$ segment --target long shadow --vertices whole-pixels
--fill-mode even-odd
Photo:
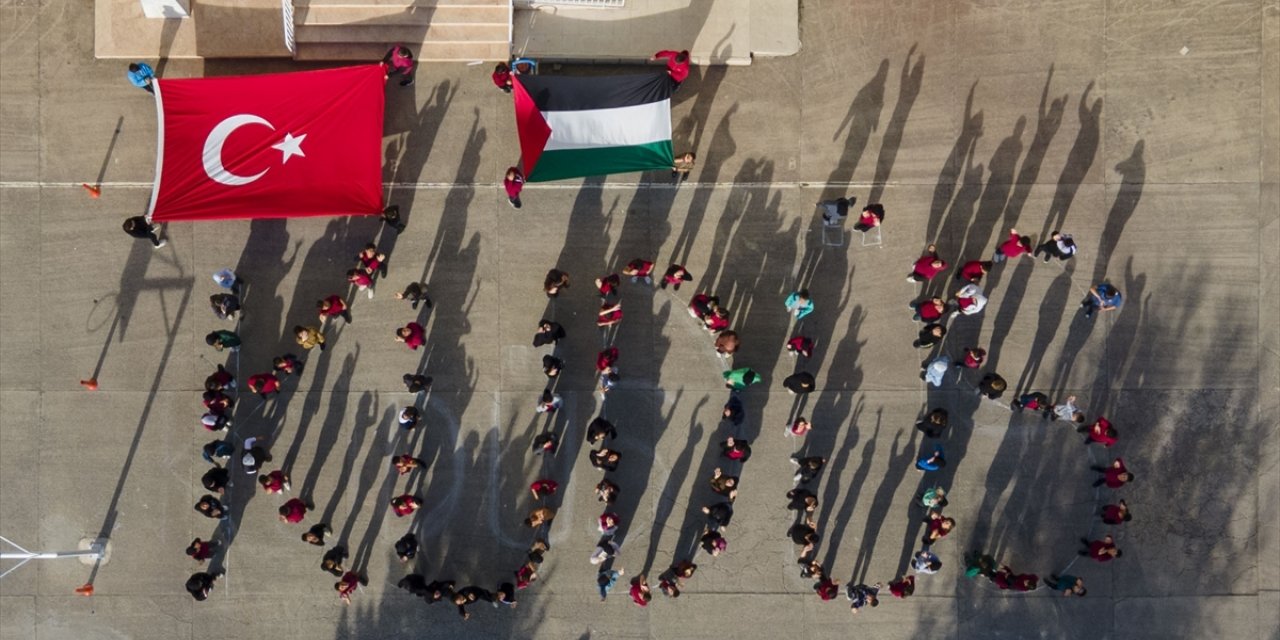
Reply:
[[[860,399],[854,409],[841,446],[830,459],[830,468],[827,472],[828,481],[824,483],[819,515],[816,528],[823,540],[827,541],[822,566],[830,570],[834,565],[839,545],[852,518],[860,491],[867,479],[876,448],[875,443],[880,431],[882,410],[877,410],[876,423],[863,448],[861,461],[846,487],[842,487],[839,481],[841,474],[858,442],[860,433],[857,424],[864,408],[864,401]],[[844,497],[839,508],[833,511],[837,496],[843,491]]]
[[[664,530],[676,504],[676,496],[687,480],[691,468],[693,455],[704,434],[704,427],[696,418],[703,406],[710,399],[705,397],[693,408],[687,442],[672,465],[666,481],[658,497],[658,501],[642,572],[647,574],[652,568]],[[679,392],[665,420],[669,422],[683,392]]]
[[[1054,197],[1041,232],[1041,237],[1056,229],[1061,229],[1078,189],[1087,175],[1096,156],[1100,138],[1100,118],[1104,101],[1101,97],[1089,104],[1088,99],[1095,82],[1090,82],[1080,96],[1077,113],[1079,122],[1078,133],[1060,175]]]
[[[851,579],[860,582],[864,582],[876,546],[875,541],[884,522],[890,511],[894,507],[893,500],[898,488],[906,474],[912,467],[917,446],[916,441],[918,431],[911,429],[908,441],[901,444],[902,432],[896,433],[890,448],[885,476],[881,480],[870,505]],[[897,575],[903,574],[900,568]]]
[[[983,112],[972,113],[978,81],[975,80],[968,93],[962,118],[962,129],[941,169],[935,188],[931,204],[926,234],[926,243],[937,240],[945,235],[942,230],[948,208],[954,206],[952,202],[963,177],[967,183],[972,181],[961,175],[973,171],[972,158],[976,141],[983,133]],[[979,165],[977,181],[981,180],[982,167]]]
[[[883,135],[872,186],[867,198],[867,203],[879,203],[889,178],[905,131],[906,123],[922,86],[924,71],[925,57],[922,53],[913,66],[910,59],[918,46],[914,43],[905,57],[900,76],[898,98]]]

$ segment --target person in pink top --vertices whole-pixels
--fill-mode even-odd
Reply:
[[[674,83],[677,90],[681,83],[688,77],[690,65],[689,60],[689,52],[686,50],[679,51],[667,50],[663,50],[654,54],[651,60],[655,61],[664,58],[667,60],[667,71]]]
[[[304,501],[298,498],[292,498],[282,505],[278,510],[279,516],[282,521],[293,524],[301,522],[307,513],[308,507]]]
[[[518,209],[522,207],[522,202],[520,196],[522,190],[526,179],[518,167],[512,166],[507,169],[503,183],[509,202],[513,208]]]
[[[425,329],[419,324],[415,322],[411,322],[396,331],[396,340],[404,343],[412,350],[416,350],[425,344]]]
[[[321,322],[328,318],[335,317],[342,317],[347,323],[352,323],[352,317],[349,309],[344,300],[339,295],[330,295],[318,301],[317,304],[318,316]]]
[[[937,321],[945,317],[948,310],[945,301],[938,297],[933,297],[917,303],[913,303],[912,306],[915,310],[914,319],[928,323]]]
[[[401,87],[413,85],[414,75],[417,66],[412,52],[405,46],[397,44],[388,51],[382,60],[385,70],[384,80],[392,75],[399,74],[405,77],[400,83]]]
[[[999,264],[1009,258],[1015,258],[1021,256],[1031,257],[1032,247],[1030,236],[1019,236],[1016,229],[1011,229],[1008,239],[998,247],[992,261]]]
[[[939,257],[937,253],[935,244],[930,244],[926,249],[926,253],[916,261],[913,266],[913,270],[907,277],[908,282],[925,282],[930,280],[939,273],[947,268],[948,263]]]
[[[987,262],[974,260],[964,263],[957,274],[956,279],[965,281],[976,284],[980,282],[981,278],[989,272],[993,263],[988,261]]]

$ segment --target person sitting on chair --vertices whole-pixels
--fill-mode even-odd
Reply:
[[[841,224],[848,215],[850,209],[856,201],[856,198],[847,198],[841,197],[831,201],[824,201],[819,203],[819,206],[823,207],[823,219],[825,224],[830,225],[836,225]]]

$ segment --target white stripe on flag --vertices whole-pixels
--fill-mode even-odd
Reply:
[[[671,140],[670,99],[646,104],[615,108],[568,111],[548,111],[542,113],[551,129],[551,135],[544,148],[545,151],[591,148],[631,146]]]

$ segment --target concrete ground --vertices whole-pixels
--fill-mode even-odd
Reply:
[[[676,146],[699,153],[690,183],[674,190],[660,174],[528,187],[522,211],[509,210],[495,182],[517,153],[509,105],[480,68],[423,68],[412,93],[389,90],[387,129],[389,199],[408,213],[408,230],[396,238],[367,218],[171,224],[162,250],[122,235],[120,221],[145,209],[156,137],[150,99],[125,82],[120,64],[93,61],[88,2],[0,4],[0,534],[29,548],[61,551],[101,532],[111,538],[111,561],[96,569],[73,560],[35,562],[0,580],[0,638],[534,638],[1017,637],[1280,637],[1280,363],[1277,261],[1280,228],[1280,6],[1273,0],[1206,3],[833,1],[802,6],[802,53],[741,68],[699,68],[675,99]],[[250,282],[238,371],[251,375],[293,346],[288,327],[313,317],[314,299],[339,290],[356,249],[374,237],[391,255],[389,279],[373,300],[353,297],[354,324],[331,329],[329,351],[308,353],[305,373],[269,404],[241,395],[237,434],[274,434],[274,465],[291,469],[294,494],[310,498],[370,580],[349,608],[340,606],[314,549],[274,516],[279,497],[261,494],[237,471],[223,581],[207,602],[194,603],[181,586],[196,566],[181,549],[215,529],[190,509],[201,491],[200,383],[219,359],[201,337],[222,324],[206,308],[214,269],[230,265]],[[989,276],[990,305],[978,316],[953,319],[944,352],[979,343],[1014,388],[1077,395],[1089,414],[1110,416],[1137,482],[1117,493],[1134,508],[1134,522],[1107,530],[1092,513],[1111,493],[1091,490],[1089,465],[1109,454],[1081,446],[1077,434],[972,395],[973,376],[925,391],[907,305],[921,290],[901,277],[928,241],[953,260],[988,256],[1011,226],[1038,237],[1058,227],[1074,234],[1082,251],[1067,267],[1021,259]],[[602,409],[620,425],[622,550],[614,566],[654,576],[695,546],[719,441],[731,433],[754,440],[725,554],[700,564],[683,597],[636,608],[621,586],[601,605],[587,557],[595,541],[595,481],[580,433],[599,408],[589,364],[603,338],[592,325],[590,280],[640,255],[686,263],[696,279],[678,293],[624,285],[626,318],[617,331],[623,381]],[[916,595],[851,617],[844,601],[821,603],[797,572],[785,501],[796,443],[780,433],[794,411],[816,424],[800,450],[831,458],[818,484],[819,557],[839,580],[887,581],[904,572],[921,530],[914,459],[927,446],[912,424],[934,404],[952,410],[944,474],[957,531],[934,547],[946,565],[937,576],[921,576]],[[561,481],[547,562],[514,611],[479,607],[465,624],[445,604],[428,608],[394,587],[406,570],[390,550],[403,531],[417,530],[424,548],[415,566],[427,576],[492,587],[516,567],[532,534],[519,523],[534,504],[526,486],[541,474]],[[743,394],[750,417],[737,431],[719,425],[721,364],[682,307],[697,290],[719,293],[745,343],[736,360],[766,378]],[[961,553],[977,547],[1041,576],[1070,567],[1090,588],[1083,599],[1005,592],[963,578]],[[888,208],[882,244],[823,247],[812,203],[843,192]],[[552,315],[567,327],[564,409],[550,421],[534,412],[542,351],[528,345],[538,318]],[[393,287],[423,277],[437,304],[423,312],[429,346],[414,354],[390,338],[414,313],[391,297]],[[818,304],[802,329],[819,343],[812,359],[797,363],[780,349],[792,332],[781,298],[807,284]],[[435,377],[419,434],[397,434],[393,413],[409,401],[399,376],[416,367]],[[290,62],[160,62],[164,76],[223,75],[295,68]],[[1127,295],[1122,310],[1085,321],[1074,307],[1089,285],[1106,277]],[[1106,566],[1075,558],[1076,538],[1114,530],[1125,556]],[[817,374],[819,390],[798,404],[779,384],[797,366]],[[543,272],[554,265],[573,273],[573,287],[551,305],[538,289]],[[547,461],[528,454],[531,436],[547,427],[565,434],[560,455]],[[411,489],[426,499],[412,521],[388,514],[387,497]],[[414,450],[431,463],[425,474],[394,477],[388,457]],[[79,183],[103,183],[102,199],[88,200]],[[102,390],[86,392],[76,382],[96,372]],[[71,590],[91,579],[98,595],[84,599]],[[925,289],[950,294],[952,280]]]

